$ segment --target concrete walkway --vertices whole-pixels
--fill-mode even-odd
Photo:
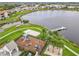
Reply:
[[[68,47],[69,46],[64,45],[64,47],[74,54],[78,56],[79,56],[79,54],[77,53],[73,50]]]

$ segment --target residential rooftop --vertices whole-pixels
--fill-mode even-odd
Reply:
[[[47,43],[44,41],[31,36],[30,37],[29,35],[28,40],[26,40],[22,37],[17,40],[16,42],[17,44],[20,48],[20,49],[24,49],[26,51],[30,51],[34,53],[37,51],[40,53],[45,45]]]

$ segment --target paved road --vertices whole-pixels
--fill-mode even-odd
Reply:
[[[17,22],[6,24],[1,27],[3,29],[9,28],[16,25],[20,25],[23,24],[19,21],[20,22]]]

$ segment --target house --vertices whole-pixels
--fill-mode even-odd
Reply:
[[[6,18],[9,17],[8,12],[6,10],[4,13],[4,17]]]
[[[10,14],[15,12],[15,9],[13,8],[8,11]]]
[[[21,11],[21,8],[20,7],[16,7],[15,10],[17,12]]]
[[[39,7],[40,5],[41,4],[36,4],[35,7]]]
[[[21,48],[19,49],[22,49],[26,51],[30,51],[34,53],[35,53],[37,54],[36,55],[40,53],[45,45],[46,43],[46,42],[37,38],[36,38],[40,33],[40,32],[32,30],[29,30],[29,29],[25,31],[24,32],[23,36],[16,41],[17,45]],[[36,53],[37,51],[39,53]]]
[[[69,6],[66,8],[75,8],[75,6]]]
[[[46,6],[41,6],[41,8],[46,8]]]
[[[0,11],[0,20],[5,18],[9,17],[8,10],[3,10],[5,11]]]
[[[0,49],[0,56],[16,56],[20,54],[21,53],[18,48],[17,44],[13,41],[10,42],[4,46],[4,47]]]
[[[36,53],[36,56],[37,55],[41,52],[44,47],[46,43],[47,42],[40,39],[30,36],[29,36],[26,38],[22,37],[17,40],[16,42],[20,49],[25,51],[29,51],[33,53]],[[37,53],[35,52],[39,52]]]

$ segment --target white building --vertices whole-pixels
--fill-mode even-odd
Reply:
[[[0,56],[17,56],[21,53],[18,48],[17,44],[13,41],[11,41],[11,42],[7,44],[2,48],[0,50]]]
[[[4,16],[5,18],[9,17],[7,10],[5,13],[4,11]]]
[[[75,8],[75,6],[68,6],[68,8]]]
[[[0,20],[5,18],[9,17],[8,12],[7,10],[3,10],[5,11],[0,11]]]
[[[36,4],[35,7],[39,7],[40,5],[41,4]]]
[[[53,7],[58,8],[63,8],[67,6],[65,5],[50,5]]]
[[[41,6],[41,8],[46,8],[46,6]]]
[[[17,12],[21,11],[21,8],[20,7],[16,7],[15,10]]]

